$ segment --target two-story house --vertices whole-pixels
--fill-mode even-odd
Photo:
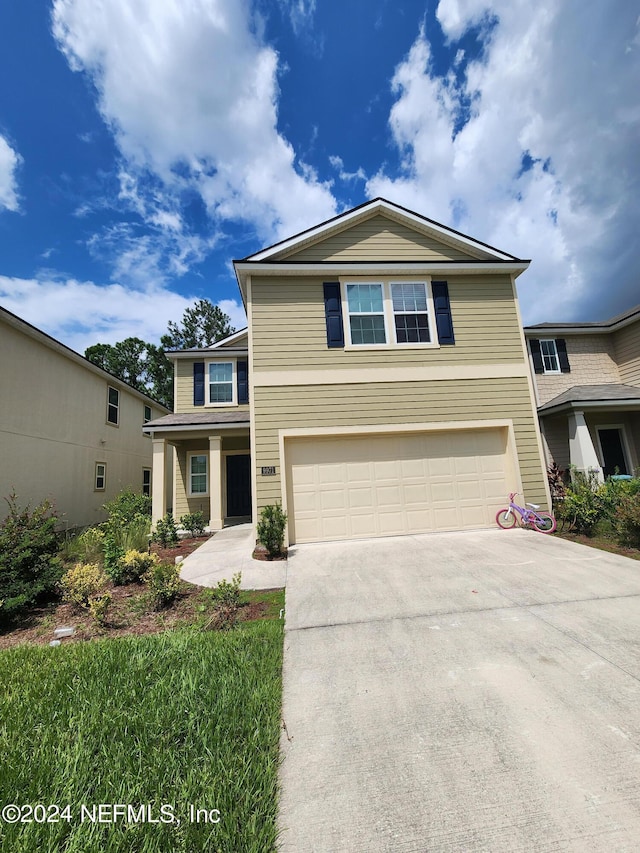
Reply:
[[[3,368],[0,374],[0,499],[7,497],[14,489],[20,505],[37,504],[46,499],[53,501],[63,527],[80,527],[95,524],[107,518],[101,506],[125,487],[149,494],[152,488],[152,443],[142,430],[144,423],[158,419],[168,411],[165,407],[89,361],[63,344],[5,309],[0,308],[0,358]],[[7,516],[8,504],[0,500],[0,518]],[[162,474],[170,477],[171,469]]]
[[[230,517],[251,515],[255,520],[265,505],[281,502],[288,515],[288,543],[489,527],[510,491],[523,492],[527,500],[549,507],[549,497],[541,442],[514,282],[529,263],[382,199],[375,199],[233,264],[247,313],[248,328],[207,349],[169,353],[175,364],[176,413],[146,425],[154,444],[154,516],[159,517],[170,500],[162,490],[166,443],[175,447],[176,469],[173,503],[177,510],[202,509],[216,530]]]
[[[613,474],[633,474],[640,466],[640,305],[605,322],[571,323],[547,322],[525,328],[546,458],[549,465],[555,462],[563,470],[572,466],[584,472],[595,471],[600,479]]]

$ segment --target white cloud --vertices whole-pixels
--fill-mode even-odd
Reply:
[[[636,225],[639,219],[638,162],[640,53],[634,41],[638,32],[633,10],[622,0],[606,7],[569,0],[541,0],[534,8],[524,0],[441,0],[436,13],[446,36],[453,44],[472,27],[481,27],[485,40],[485,56],[468,64],[461,80],[452,75],[440,77],[433,72],[428,35],[422,30],[404,61],[396,69],[391,86],[397,97],[388,120],[403,162],[400,176],[378,173],[366,186],[371,195],[384,195],[514,254],[534,259],[530,270],[518,281],[525,322],[612,314],[639,301]],[[522,170],[523,155],[531,157],[532,168]],[[455,60],[465,66],[459,50]]]
[[[0,210],[5,209],[16,212],[19,208],[19,203],[17,187],[16,174],[18,168],[22,160],[19,154],[12,148],[4,137],[0,135]]]
[[[289,15],[294,32],[298,35],[304,30],[312,25],[316,7],[316,0],[279,0],[281,6],[284,12]]]
[[[132,290],[117,284],[104,286],[72,279],[62,280],[44,275],[34,279],[22,279],[0,276],[0,303],[3,307],[82,354],[87,347],[99,342],[112,344],[129,337],[137,337],[152,343],[158,343],[161,335],[166,333],[169,320],[179,320],[186,309],[194,303],[195,298],[187,298],[161,287],[149,287],[145,290]],[[226,299],[218,303],[221,309],[230,316],[232,325],[239,329],[247,325],[243,307],[237,301]]]
[[[55,0],[53,8],[53,33],[74,70],[87,72],[97,89],[100,111],[113,133],[126,163],[126,171],[135,181],[150,172],[161,180],[151,195],[158,208],[172,207],[167,198],[189,188],[200,193],[213,220],[242,220],[252,225],[264,241],[287,236],[334,214],[337,209],[329,187],[297,161],[292,146],[277,130],[278,84],[278,54],[257,35],[258,25],[252,18],[247,0],[82,0]],[[313,3],[294,3],[300,14],[310,11]],[[166,222],[171,231],[176,223]]]

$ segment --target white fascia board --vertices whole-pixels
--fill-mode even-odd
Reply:
[[[173,361],[184,359],[192,359],[196,358],[209,359],[207,358],[239,357],[248,355],[248,348],[229,348],[218,351],[209,348],[201,350],[166,352],[166,357]]]
[[[503,252],[411,211],[393,204],[383,199],[375,200],[339,215],[319,225],[265,249],[248,257],[247,260],[252,261],[266,260],[277,255],[314,242],[319,238],[342,231],[350,225],[380,213],[385,213],[394,219],[402,221],[424,233],[432,234],[442,238],[447,242],[470,248],[500,260],[514,260],[514,256]]]
[[[206,348],[207,349],[215,349],[227,344],[230,342],[235,341],[239,339],[243,336],[248,336],[248,328],[246,327],[218,341]]]
[[[249,421],[237,421],[239,422],[200,424],[191,424],[173,425],[161,427],[143,427],[143,433],[147,434],[153,437],[156,433],[159,435],[170,432],[216,432],[222,430],[249,428]]]
[[[566,411],[575,410],[580,411],[594,409],[621,409],[640,410],[640,401],[637,399],[615,399],[613,400],[570,401],[562,403],[545,409],[538,409],[538,414],[542,417],[560,414]]]

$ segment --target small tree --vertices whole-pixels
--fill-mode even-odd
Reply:
[[[282,555],[284,542],[284,533],[287,517],[279,504],[265,506],[261,513],[261,518],[257,525],[257,533],[259,540],[266,549],[268,557],[271,559]]]

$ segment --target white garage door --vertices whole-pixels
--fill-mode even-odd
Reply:
[[[507,484],[507,430],[493,428],[412,434],[396,434],[344,437],[288,439],[286,445],[290,541],[300,543],[316,541],[477,528],[492,526],[498,509],[505,504],[509,488]]]

